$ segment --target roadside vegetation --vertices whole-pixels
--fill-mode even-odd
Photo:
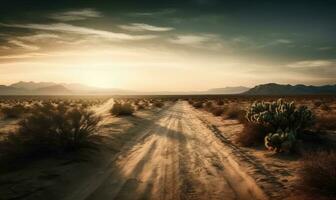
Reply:
[[[16,104],[14,105],[10,105],[4,106],[0,108],[0,112],[3,118],[6,119],[15,119],[19,118],[25,113],[28,111],[28,108],[21,104]]]
[[[265,145],[267,149],[277,152],[281,152],[283,151],[288,152],[292,151],[296,143],[299,134],[301,133],[314,123],[314,116],[312,112],[305,106],[301,106],[297,107],[294,102],[288,102],[278,99],[277,101],[269,102],[254,102],[246,112],[246,117],[248,122],[259,125],[265,128],[269,128],[271,131],[265,137]]]
[[[115,102],[113,106],[110,111],[111,114],[115,116],[127,116],[134,115],[132,114],[136,111],[135,110],[131,103],[125,103],[119,102]]]
[[[311,192],[318,192],[330,197],[335,197],[336,195],[336,151],[318,151],[320,152],[315,152],[305,155],[304,159],[302,163],[302,169],[300,173],[300,179],[301,183],[307,190],[311,190]]]
[[[202,98],[200,97],[188,99],[189,104],[196,109],[210,113],[218,119],[223,121],[228,120],[237,120],[242,126],[241,131],[239,131],[233,136],[228,135],[236,144],[256,152],[256,156],[260,155],[260,150],[264,145],[266,150],[273,151],[279,160],[279,164],[283,162],[282,158],[297,160],[300,162],[300,169],[290,172],[298,175],[300,181],[292,183],[302,190],[297,191],[304,196],[314,196],[315,199],[332,199],[336,198],[335,187],[336,189],[336,128],[336,98],[332,96],[321,97],[317,96],[312,97],[308,96],[293,96],[282,99],[275,97],[261,97],[246,96],[244,97]],[[292,167],[288,159],[288,166]]]
[[[34,106],[29,113],[18,123],[18,128],[15,132],[8,133],[6,137],[0,142],[0,159],[2,163],[10,164],[23,162],[33,159],[44,157],[56,156],[81,149],[81,148],[92,147],[95,141],[95,137],[98,133],[98,125],[100,118],[84,107],[80,106],[71,106],[70,104],[62,103],[56,105],[51,103],[45,103]]]

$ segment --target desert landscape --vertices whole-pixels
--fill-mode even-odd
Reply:
[[[203,0],[98,0],[55,1],[35,0],[2,0],[0,7],[0,200],[336,200],[336,2],[327,0],[313,1],[293,0],[289,1]]]
[[[333,193],[333,179],[335,156],[334,152],[336,139],[334,122],[336,115],[336,96],[292,96],[288,97],[223,95],[202,96],[148,96],[144,97],[70,96],[49,97],[45,96],[2,96],[1,101],[2,118],[1,123],[1,199],[8,199],[57,199],[271,199],[328,199]],[[275,130],[262,122],[251,120],[248,116],[258,101],[266,103],[271,102],[280,107],[292,102],[293,111],[285,109],[278,112],[298,112],[302,105],[311,116],[304,119],[293,141],[286,135],[280,141],[270,136],[272,144],[266,144],[265,137]]]

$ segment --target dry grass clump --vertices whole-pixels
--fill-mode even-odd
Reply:
[[[328,104],[324,103],[319,107],[319,108],[324,111],[328,112],[332,110],[330,106]]]
[[[216,102],[218,106],[220,106],[224,105],[224,101],[222,100],[217,100],[217,102]]]
[[[302,168],[300,175],[301,184],[305,187],[324,194],[336,197],[336,152],[334,151],[326,152],[328,151],[322,151],[320,152],[310,153],[306,155],[303,161]]]
[[[319,130],[336,130],[336,113],[332,113],[330,114],[320,115],[316,117],[315,124],[315,128]]]
[[[204,103],[204,106],[203,106],[206,111],[211,112],[211,111],[213,108],[214,107],[212,102],[210,101],[208,101]]]
[[[242,122],[246,121],[245,116],[245,111],[241,109],[238,105],[234,104],[232,105],[226,109],[225,110],[224,114],[225,118],[230,119],[236,119]]]
[[[236,142],[243,146],[247,147],[259,145],[264,143],[264,139],[266,135],[270,132],[270,129],[258,124],[250,123],[245,123],[244,126],[243,130],[240,132],[239,133],[236,138]]]
[[[146,108],[144,104],[140,104],[136,105],[136,110],[144,110]]]
[[[192,106],[197,109],[199,109],[203,107],[203,102],[199,101],[194,103],[193,102]]]
[[[211,109],[210,112],[215,116],[221,116],[224,112],[224,108],[220,107],[215,107]]]
[[[133,106],[129,103],[123,103],[117,102],[115,103],[114,104],[112,108],[111,107],[110,113],[115,116],[128,116],[133,115],[134,111],[134,110]]]
[[[25,108],[26,107],[20,104],[15,104],[17,105],[9,106],[5,106],[1,108],[1,112],[4,118],[7,119],[15,119],[20,117],[25,113],[27,109]]]
[[[154,106],[158,108],[162,108],[164,105],[164,103],[160,101],[157,101],[153,103]]]
[[[316,108],[320,107],[323,103],[324,102],[320,100],[317,100],[313,101],[313,103]]]
[[[54,155],[76,150],[80,149],[80,148],[92,146],[96,134],[98,129],[98,124],[100,120],[100,117],[95,116],[94,113],[82,107],[70,107],[64,104],[54,105],[50,103],[34,107],[29,115],[25,116],[19,123],[19,127],[17,131],[9,134],[0,144],[0,161],[5,161],[5,163],[9,163],[19,161],[28,160],[32,158]]]

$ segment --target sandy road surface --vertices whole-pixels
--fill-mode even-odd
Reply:
[[[185,102],[178,102],[168,109],[150,126],[141,131],[139,140],[128,150],[120,154],[117,160],[110,164],[107,170],[98,172],[97,177],[105,177],[85,188],[85,193],[73,194],[70,199],[102,200],[109,199],[165,199],[169,200],[184,199],[255,199],[251,191],[245,187],[245,182],[228,164],[222,148],[223,144],[208,130],[196,116],[191,107]]]

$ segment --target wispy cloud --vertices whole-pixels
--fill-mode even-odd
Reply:
[[[125,30],[132,31],[146,31],[161,32],[170,31],[175,29],[171,27],[163,27],[155,26],[147,24],[139,23],[131,23],[133,24],[125,25],[120,25],[119,27]]]
[[[198,34],[196,35],[191,34],[187,35],[178,35],[173,38],[169,39],[168,41],[175,44],[184,45],[201,48],[206,48],[217,49],[221,47],[222,47],[221,42],[221,41],[218,35],[212,34]]]
[[[10,47],[6,46],[0,46],[0,49],[7,50],[12,49]]]
[[[63,23],[45,24],[6,24],[0,23],[0,26],[10,27],[17,28],[33,29],[38,30],[52,31],[59,32],[69,33],[94,36],[110,40],[143,40],[155,38],[157,36],[151,35],[132,35],[123,33],[119,33],[108,31],[90,28]]]
[[[161,10],[153,12],[141,12],[131,13],[127,15],[138,17],[154,17],[168,15],[176,13],[176,10],[174,9],[164,9],[162,10]]]
[[[301,61],[288,64],[287,66],[293,68],[308,68],[325,67],[332,67],[336,66],[336,61],[334,60],[307,60],[305,61]]]
[[[15,54],[13,55],[6,55],[0,56],[0,60],[13,59],[15,59],[16,62],[18,58],[19,59],[34,58],[35,58],[47,56],[49,54],[41,53],[32,52],[32,53]]]
[[[55,34],[43,33],[39,33],[39,34],[24,36],[17,37],[18,39],[31,42],[34,42],[43,40],[58,39],[61,37]]]
[[[275,39],[271,41],[266,42],[262,44],[258,44],[253,47],[259,49],[275,46],[280,45],[288,45],[293,44],[293,41],[292,40],[280,38],[281,39]]]
[[[335,49],[336,48],[329,46],[325,46],[327,47],[321,47],[317,49],[321,51],[326,51]]]
[[[273,42],[271,43],[274,44],[289,44],[293,43],[291,40],[287,39],[278,39]]]
[[[93,9],[83,9],[79,10],[76,10],[64,12],[51,14],[49,17],[49,18],[54,19],[60,21],[72,21],[83,20],[89,18],[94,18],[101,17],[102,15],[101,13]]]
[[[39,48],[40,47],[36,46],[24,43],[24,42],[17,40],[11,40],[7,42],[9,43],[25,49],[28,50],[38,50]]]

